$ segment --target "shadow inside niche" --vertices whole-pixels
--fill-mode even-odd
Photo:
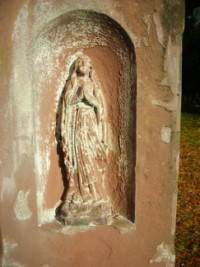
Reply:
[[[64,188],[60,199],[61,199],[62,202],[61,203],[57,208],[56,211],[56,217],[59,214],[62,207],[65,202],[66,197],[68,189],[69,189],[69,182],[67,178],[68,176],[68,172],[66,166],[64,162],[64,154],[61,147],[60,142],[60,137],[61,139],[59,132],[60,134],[60,129],[58,132],[57,130],[56,138],[58,143],[57,144],[57,150],[58,160],[58,164],[61,170],[61,173],[63,185]],[[58,123],[60,115],[60,114],[58,111],[57,116],[57,123]],[[59,103],[59,107],[61,102],[62,104],[62,95],[61,95]],[[59,110],[59,108],[57,109]]]
[[[61,172],[63,184],[64,189],[60,198],[62,202],[61,203],[57,208],[56,211],[56,215],[57,217],[60,213],[61,209],[65,202],[67,193],[69,189],[69,182],[67,178],[68,178],[68,171],[66,166],[64,162],[64,153],[61,146],[61,120],[63,100],[66,91],[63,86],[63,90],[59,99],[58,106],[56,114],[56,123],[55,136],[57,143],[57,144],[58,164],[61,170]],[[68,81],[70,78],[74,68],[74,64],[75,64],[74,62],[70,68],[68,78],[65,83],[64,86]]]

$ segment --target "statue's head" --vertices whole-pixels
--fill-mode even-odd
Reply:
[[[91,61],[89,57],[85,55],[81,54],[83,55],[78,56],[78,57],[75,63],[75,69],[78,74],[85,75],[89,75],[91,71]]]

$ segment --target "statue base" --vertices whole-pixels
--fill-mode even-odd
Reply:
[[[94,202],[90,202],[82,203],[71,200],[72,201],[67,201],[61,204],[61,206],[57,209],[56,213],[56,217],[58,221],[65,225],[75,226],[88,225],[108,225],[113,219],[111,208],[109,202],[105,201]]]

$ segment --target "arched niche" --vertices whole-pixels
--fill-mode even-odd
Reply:
[[[136,67],[134,47],[129,37],[123,28],[116,22],[106,15],[86,10],[77,10],[65,14],[56,18],[43,28],[33,44],[31,51],[31,66],[30,70],[33,88],[33,103],[35,128],[34,137],[36,182],[37,186],[37,198],[38,216],[39,224],[43,224],[54,219],[55,213],[55,209],[58,205],[63,191],[62,170],[55,134],[56,130],[56,114],[58,110],[59,100],[72,63],[76,58],[79,50],[90,57],[102,88],[104,98],[106,105],[107,119],[108,151],[108,168],[106,181],[106,185],[114,214],[120,214],[134,223],[135,205],[135,175],[136,141]]]

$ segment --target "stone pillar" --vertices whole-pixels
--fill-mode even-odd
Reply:
[[[1,173],[0,246],[3,266],[40,267],[87,267],[91,266],[118,267],[174,266],[175,260],[174,250],[179,152],[181,83],[181,47],[183,27],[184,7],[183,1],[171,0],[133,1],[103,0],[66,0],[36,1],[3,0],[0,5],[1,29],[0,57],[1,117],[0,121],[1,127]],[[100,168],[93,178],[89,176],[88,191],[93,184],[97,193],[103,183],[109,205],[99,204],[97,214],[91,209],[95,219],[79,220],[63,218],[64,222],[55,218],[59,205],[66,201],[70,187],[68,158],[63,147],[58,126],[66,81],[74,81],[75,70],[74,64],[82,53],[91,60],[94,71],[82,88],[99,85],[102,96],[102,106],[105,114],[99,125],[105,121],[105,137],[106,171]],[[76,101],[81,98],[80,109],[85,107],[98,117],[98,110],[93,101],[88,100],[87,93],[78,93]],[[102,184],[95,184],[98,171],[102,171]],[[86,186],[86,182],[81,183],[79,162],[78,173],[78,188]],[[82,167],[95,168],[96,162],[88,164],[84,163]],[[76,130],[79,124],[71,122],[70,127]],[[99,138],[104,143],[100,129],[95,138]],[[83,212],[88,208],[88,204],[83,204]],[[98,145],[92,147],[93,153]],[[100,221],[94,216],[101,216]],[[101,210],[106,211],[102,217]],[[77,142],[73,147],[77,150]],[[81,78],[76,80],[81,84]],[[90,129],[90,125],[83,129]]]

